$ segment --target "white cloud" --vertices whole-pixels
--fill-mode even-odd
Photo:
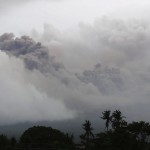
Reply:
[[[3,52],[0,52],[0,104],[0,117],[3,123],[10,123],[27,121],[50,120],[57,120],[73,118],[78,114],[99,109],[105,109],[103,107],[124,108],[131,113],[140,109],[140,103],[143,107],[149,105],[150,60],[149,43],[150,39],[149,12],[150,1],[134,0],[127,1],[121,0],[63,0],[57,3],[46,1],[16,1],[0,1],[0,3],[4,8],[1,12],[0,33],[7,32],[13,32],[17,34],[26,34],[33,29],[32,36],[35,40],[40,41],[45,45],[49,47],[49,54],[56,56],[55,61],[51,59],[47,59],[44,61],[39,61],[38,56],[34,52],[28,53],[25,58],[36,60],[43,68],[49,70],[45,72],[38,67],[31,71],[25,68],[23,63],[24,55],[17,58],[11,57]],[[62,63],[65,67],[54,73],[50,69],[51,64],[53,69],[56,62]],[[93,67],[99,63],[101,64],[101,68]],[[144,115],[139,114],[139,118],[143,119]],[[44,23],[48,23],[43,29],[42,27]],[[146,109],[142,114],[147,114]],[[109,16],[109,18],[101,16]],[[137,105],[138,109],[134,109]],[[2,49],[6,51],[7,49]]]
[[[37,77],[39,81],[40,79],[43,75],[38,72],[35,73],[33,72],[28,71],[25,69],[22,61],[13,57],[8,57],[4,52],[0,52],[0,61],[1,59],[0,68],[0,75],[1,73],[0,80],[0,112],[1,124],[7,124],[19,122],[30,121],[38,121],[49,120],[51,121],[56,120],[60,120],[74,118],[76,113],[76,112],[67,108],[66,107],[63,102],[59,100],[50,95],[48,95],[44,91],[40,91],[33,83],[32,85],[31,76],[33,81]]]
[[[150,28],[149,24],[145,21],[141,20],[131,20],[125,21],[121,19],[116,19],[104,17],[104,18],[97,19],[93,25],[87,24],[80,24],[80,30],[76,32],[70,33],[70,31],[66,32],[56,32],[53,35],[50,29],[53,31],[57,30],[50,26],[45,29],[43,34],[34,31],[33,38],[40,41],[49,47],[49,53],[55,55],[57,60],[61,61],[70,72],[78,72],[78,76],[82,82],[81,83],[77,80],[75,83],[75,79],[71,78],[70,79],[76,86],[77,92],[76,94],[76,90],[70,90],[68,95],[72,93],[69,107],[73,108],[79,103],[83,108],[79,107],[79,109],[86,109],[83,111],[89,110],[93,111],[103,107],[125,108],[127,112],[133,113],[131,108],[138,106],[139,108],[139,103],[141,103],[143,107],[149,104],[149,83],[150,79],[149,76],[150,61],[149,42],[150,38],[149,34],[150,32]],[[101,64],[100,68],[93,68],[97,62]],[[91,92],[87,92],[87,87],[89,87]],[[81,90],[85,89],[86,93]],[[84,75],[81,73],[85,71]],[[144,112],[146,116],[147,111]],[[138,115],[143,117],[144,115]],[[100,91],[98,94],[98,90]],[[82,95],[80,92],[82,91]]]
[[[5,0],[0,2],[1,6],[8,9],[5,9],[5,12],[2,8],[0,16],[1,18],[0,27],[1,25],[0,33],[9,32],[13,32],[17,34],[30,32],[29,31],[33,28],[41,31],[44,23],[52,24],[56,27],[60,29],[72,30],[73,28],[77,28],[78,22],[83,22],[92,23],[95,19],[106,15],[111,17],[124,19],[131,18],[138,18],[136,19],[144,18],[148,20],[149,16],[149,7],[150,3],[148,0],[142,1],[144,0],[125,0],[127,1],[119,0],[107,0],[109,1],[103,0],[59,0],[61,1],[53,0],[49,0],[51,1],[45,0],[46,1],[38,0],[39,1],[31,0],[26,1],[24,0],[10,1]]]

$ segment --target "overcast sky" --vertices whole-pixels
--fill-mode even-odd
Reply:
[[[150,4],[149,0],[57,0],[0,0],[0,35],[0,67],[0,124],[9,124],[28,121],[41,121],[48,120],[52,121],[78,118],[80,116],[84,116],[88,119],[87,113],[94,113],[98,110],[97,114],[107,109],[121,109],[129,119],[142,120],[146,120],[150,121],[149,113],[150,101],[149,103],[150,91],[150,47],[149,43],[150,39],[150,26],[149,24]]]
[[[1,19],[0,25],[1,25],[0,33],[7,32],[24,33],[22,32],[28,31],[28,32],[32,29],[38,29],[42,30],[44,22],[52,25],[60,29],[65,29],[77,27],[80,22],[93,23],[95,19],[99,18],[102,16],[112,16],[110,17],[125,19],[130,18],[139,19],[148,18],[150,2],[147,0],[141,1],[143,0],[125,0],[127,1],[119,0],[92,0],[94,1],[88,0],[35,0],[0,0],[1,14],[0,12]]]

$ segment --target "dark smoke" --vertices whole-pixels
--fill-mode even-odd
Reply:
[[[93,70],[87,70],[82,73],[84,74],[78,75],[77,73],[77,77],[81,80],[80,81],[87,83],[91,83],[98,88],[101,93],[104,94],[108,95],[113,93],[117,91],[123,90],[125,88],[124,85],[124,79],[122,78],[122,74],[120,73],[120,69],[118,68],[108,66],[104,66],[100,64],[96,64]]]
[[[43,45],[39,42],[36,42],[33,40],[28,36],[23,36],[20,38],[15,38],[15,36],[11,33],[6,33],[0,36],[0,49],[10,55],[12,55],[20,58],[24,60],[26,67],[31,70],[37,69],[44,73],[45,72],[49,72],[53,74],[60,69],[64,68],[63,67],[63,65],[57,62],[55,62],[55,58],[49,55],[49,51],[47,47],[41,46]]]

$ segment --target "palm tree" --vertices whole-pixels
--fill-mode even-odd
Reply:
[[[108,133],[108,129],[112,119],[111,112],[110,110],[107,110],[103,112],[102,113],[103,116],[101,118],[104,120],[106,120],[105,125],[105,127],[107,130]]]
[[[81,135],[80,136],[82,145],[83,143],[85,147],[87,149],[89,149],[90,142],[94,139],[94,135],[92,131],[93,129],[91,126],[91,122],[89,120],[85,120],[85,123],[81,125],[84,126],[82,128],[84,129],[85,133]]]
[[[112,115],[112,126],[114,129],[118,129],[118,128],[127,126],[127,122],[122,118],[126,118],[123,116],[122,117],[122,112],[119,110],[117,110],[113,112]]]

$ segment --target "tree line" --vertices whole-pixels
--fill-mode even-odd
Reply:
[[[93,129],[90,121],[86,120],[84,124],[82,125],[85,132],[85,133],[80,136],[82,142],[84,146],[84,149],[89,150],[150,150],[150,124],[147,122],[141,121],[137,122],[133,121],[132,123],[128,123],[125,119],[127,118],[121,114],[123,113],[119,110],[115,110],[114,112],[109,111],[111,110],[107,110],[103,112],[101,117],[105,122],[105,131],[103,132],[98,133],[94,135],[93,133]]]
[[[129,123],[126,121],[126,117],[121,114],[123,113],[119,110],[116,110],[112,112],[109,110],[105,110],[107,111],[102,112],[100,118],[104,120],[105,122],[105,131],[94,134],[93,132],[94,128],[93,128],[91,123],[88,119],[82,124],[83,132],[80,136],[81,141],[79,145],[74,142],[74,138],[73,134],[64,133],[56,129],[50,128],[52,127],[36,126],[32,127],[26,130],[21,136],[19,140],[17,140],[13,137],[9,138],[5,135],[1,134],[0,137],[0,149],[5,150],[17,150],[21,149],[28,150],[33,150],[31,149],[38,150],[77,150],[81,149],[86,150],[150,150],[150,124],[147,122],[141,121],[137,122],[133,121],[134,122]]]

